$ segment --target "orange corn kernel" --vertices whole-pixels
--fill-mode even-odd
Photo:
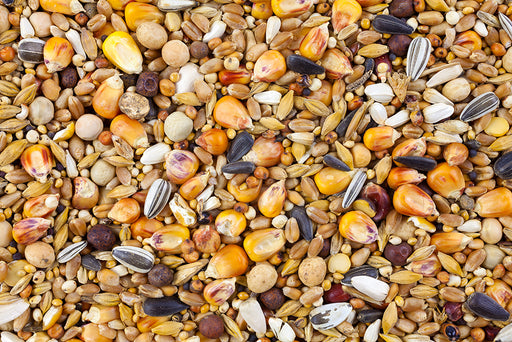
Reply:
[[[262,2],[253,2],[252,8],[251,11],[251,15],[257,19],[267,19],[271,17],[273,13],[272,8],[271,1],[264,1]]]
[[[208,303],[212,305],[219,306],[223,304],[235,293],[236,289],[236,278],[234,277],[232,278],[215,280],[209,283],[204,287],[203,291],[203,295],[205,299]]]
[[[165,15],[156,6],[149,4],[138,2],[131,2],[126,5],[125,10],[125,18],[126,24],[131,31],[135,31],[140,24],[144,22],[152,22],[160,24],[164,22]]]
[[[257,186],[251,187],[247,186],[247,183],[240,182],[239,184],[237,176],[236,176],[230,180],[227,185],[227,191],[233,195],[237,201],[245,203],[249,203],[257,199],[260,193],[262,185],[262,181],[260,178]]]
[[[430,188],[444,197],[449,198],[458,199],[462,194],[465,188],[465,184],[464,177],[461,170],[456,166],[451,166],[446,163],[442,163],[437,165],[434,169],[428,172],[427,177],[427,182]]]
[[[82,4],[77,0],[40,0],[39,3],[44,10],[48,12],[53,12],[60,13],[66,15],[74,15],[84,11]]]
[[[272,0],[271,2],[272,10],[275,15],[281,18],[285,18],[296,17],[307,12],[313,5],[313,0]]]
[[[116,116],[121,112],[118,103],[120,99],[124,92],[124,87],[123,82],[119,76],[115,74],[115,76],[109,78],[104,81],[97,90],[93,97],[92,101],[92,105],[96,113],[101,116],[107,119],[112,119]]]
[[[425,138],[420,138],[418,139],[407,139],[399,144],[393,149],[392,154],[393,158],[401,156],[416,156],[423,157],[427,151],[427,146]],[[399,166],[404,166],[399,163],[395,162]]]
[[[392,147],[397,139],[401,136],[396,130],[391,127],[387,126],[382,126],[380,127],[374,127],[369,129],[365,132],[363,137],[364,145],[369,149],[373,151],[382,151]]]
[[[126,73],[131,74],[138,74],[142,72],[142,67],[143,59],[140,50],[132,37],[128,33],[121,31],[116,31],[108,35],[108,36],[103,43],[102,48],[105,57],[117,67]]]
[[[346,189],[351,181],[351,177],[349,173],[344,171],[339,170],[331,167],[324,168],[314,176],[314,180],[316,185],[321,193],[327,195],[332,195],[340,192]]]
[[[113,9],[118,11],[120,10],[124,10],[127,4],[133,1],[134,0],[107,0]]]
[[[265,261],[280,250],[285,245],[286,241],[284,234],[284,230],[272,228],[266,229],[259,229],[247,235],[243,241],[244,248],[247,254],[252,261],[257,262]]]
[[[472,238],[462,233],[453,231],[455,232],[444,232],[433,234],[431,238],[431,245],[435,245],[438,251],[449,254],[459,252],[463,250],[472,240]]]
[[[467,159],[469,155],[469,151],[466,145],[459,143],[451,143],[445,147],[443,151],[443,156],[447,163],[451,166],[456,166],[464,163]]]
[[[383,0],[357,0],[358,3],[363,7],[367,7],[377,5],[383,2]]]
[[[253,147],[251,149],[243,158],[244,161],[249,161],[253,162],[256,166],[269,167],[277,165],[281,160],[281,156],[284,151],[283,145],[278,141],[274,138],[268,138],[260,137],[255,140]]]
[[[167,176],[170,181],[176,184],[182,184],[194,176],[197,171],[199,167],[199,161],[195,154],[189,151],[185,150],[173,150],[165,155],[165,164]]]
[[[414,169],[408,168],[397,167],[390,170],[387,180],[388,184],[391,189],[395,189],[404,184],[418,184],[427,178],[426,176]]]
[[[439,260],[435,254],[432,254],[431,256],[425,259],[411,262],[407,267],[407,269],[414,272],[422,275],[425,277],[434,277],[442,270],[442,266]]]
[[[224,235],[231,237],[236,237],[243,233],[246,227],[246,218],[242,213],[238,212],[233,209],[229,209],[223,211],[218,214],[215,220],[215,227],[218,232]]]
[[[137,322],[137,329],[142,333],[149,332],[155,327],[169,320],[169,317],[165,316],[161,317],[147,316],[143,317],[141,317]]]
[[[45,194],[32,198],[31,198],[24,203],[23,210],[23,215],[26,217],[41,217],[46,218],[50,216],[55,210],[59,204],[59,194]]]
[[[149,219],[146,217],[141,217],[136,221],[130,225],[131,233],[133,238],[141,237],[144,238],[148,238],[152,236],[154,232],[158,231],[164,227],[163,223],[155,219]]]
[[[12,235],[15,241],[21,244],[27,245],[32,243],[36,241],[43,236],[50,227],[52,221],[42,218],[35,217],[33,218],[27,218],[20,221],[13,225],[12,231]]]
[[[87,316],[88,320],[96,324],[103,324],[119,318],[119,308],[116,306],[108,306],[95,304],[90,307],[89,312]]]
[[[202,133],[196,140],[196,143],[208,152],[214,155],[218,155],[222,154],[227,150],[228,144],[228,139],[226,133],[220,129],[214,128]]]
[[[279,51],[275,50],[268,50],[263,53],[258,59],[255,64],[253,72],[254,72],[253,80],[257,82],[273,82],[277,80],[286,73],[286,62],[284,57]]]
[[[475,205],[475,211],[479,216],[484,217],[491,217],[489,218],[497,217],[508,216],[512,215],[512,192],[508,189],[503,187],[499,187],[486,193],[478,198]]]
[[[360,4],[355,0],[336,0],[332,7],[332,23],[334,31],[337,35],[343,28],[357,21],[360,17],[362,13],[362,9]]]
[[[181,246],[184,241],[190,238],[190,232],[188,228],[182,225],[178,224],[171,224],[157,231],[147,240],[150,245],[154,248],[159,251],[177,254],[181,253]]]
[[[74,54],[74,50],[70,42],[64,38],[58,37],[51,37],[46,43],[44,47],[43,52],[44,62],[47,68],[48,73],[52,73],[60,71],[66,68],[71,62]]]
[[[97,324],[90,323],[83,326],[82,327],[81,339],[85,342],[111,342],[114,340],[109,338],[100,335],[100,329],[98,325],[99,324]],[[73,340],[68,340],[71,341]]]
[[[211,259],[205,272],[205,276],[218,279],[219,278],[229,278],[238,276],[244,274],[248,267],[249,261],[248,257],[244,249],[237,245],[229,244],[218,251]]]
[[[476,50],[480,50],[482,47],[482,41],[479,35],[474,31],[469,30],[459,34],[456,38],[453,44],[456,45],[460,45],[472,51]]]
[[[320,89],[316,91],[311,92],[311,94],[305,97],[309,99],[312,99],[320,101],[326,105],[328,106],[331,104],[332,100],[332,92],[333,88],[330,82],[326,81],[327,80],[322,80],[322,85]]]
[[[510,302],[512,298],[512,290],[509,285],[502,280],[498,279],[494,279],[494,284],[486,288],[485,293],[492,298],[499,304],[505,309]]]
[[[218,73],[219,80],[223,85],[238,84],[246,84],[250,83],[252,73],[244,68],[241,68],[237,70],[230,70],[224,69]]]
[[[141,212],[139,203],[135,199],[129,198],[124,198],[115,203],[108,214],[108,218],[121,223],[134,223],[139,217]]]
[[[232,128],[237,130],[249,128],[253,128],[252,120],[248,112],[247,108],[237,99],[233,97],[228,95],[223,97],[216,102],[213,113],[214,119],[219,125],[225,128]]]
[[[213,253],[217,251],[221,243],[220,235],[213,227],[213,225],[206,225],[204,226],[200,226],[193,234],[193,241],[195,245],[196,250],[201,253]]]
[[[198,174],[188,180],[180,186],[179,192],[181,196],[187,200],[191,200],[196,198],[206,187],[208,184],[208,180],[210,176],[209,172],[205,172]]]
[[[327,47],[327,43],[329,36],[328,27],[328,23],[312,28],[307,34],[302,41],[299,48],[301,55],[313,61],[319,60],[323,55]]]
[[[377,227],[375,223],[369,216],[364,213],[360,211],[350,211],[342,216],[339,225],[339,229],[340,233],[343,237],[355,242],[363,244],[368,244],[372,243],[376,241],[378,237],[378,232]]]
[[[412,184],[405,184],[398,187],[395,192],[393,198],[393,205],[396,211],[404,215],[426,217],[434,216],[438,214],[435,204],[429,195],[417,186]]]
[[[77,209],[90,209],[94,207],[97,203],[99,199],[99,190],[97,185],[93,181],[88,178],[82,177],[77,177],[73,180],[74,186],[74,194],[72,198],[72,206]]]
[[[258,208],[261,213],[265,216],[271,218],[278,216],[281,212],[284,206],[285,201],[287,192],[285,186],[285,181],[281,180],[273,184],[262,193],[258,201]]]
[[[346,55],[338,49],[334,48],[332,49],[328,49],[324,54],[321,60],[321,65],[325,68],[327,77],[331,79],[339,79],[352,74],[353,70],[350,61]]]
[[[126,114],[117,115],[111,122],[110,131],[114,134],[123,139],[134,148],[149,147],[148,137],[144,128],[140,122],[136,120],[129,118]]]
[[[25,149],[20,158],[21,163],[24,169],[29,175],[33,177],[38,181],[42,183],[46,182],[46,179],[52,169],[54,161],[51,151],[45,146],[40,144],[36,144],[29,147]]]

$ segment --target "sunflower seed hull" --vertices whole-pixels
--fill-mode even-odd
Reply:
[[[305,240],[310,241],[313,239],[313,224],[311,220],[307,215],[304,207],[295,206],[291,211],[291,217],[295,218],[297,221],[301,235]]]
[[[65,263],[70,260],[74,258],[77,255],[84,249],[85,249],[87,245],[87,241],[82,241],[73,244],[67,247],[60,252],[57,257],[57,261],[60,263]]]
[[[476,315],[489,320],[503,321],[507,321],[509,319],[510,315],[506,310],[493,299],[485,294],[480,292],[476,292],[469,296],[465,304],[468,309],[469,310]]]
[[[101,270],[101,262],[98,260],[93,256],[89,254],[88,254],[81,256],[81,262],[83,267],[89,270],[96,271],[96,272]]]
[[[373,22],[373,26],[376,31],[381,33],[396,34],[403,34],[407,35],[413,33],[414,29],[401,20],[393,16],[389,15],[377,15]]]
[[[328,154],[324,156],[323,161],[326,165],[342,171],[349,171],[351,170],[349,166],[345,163],[339,159],[331,155]]]
[[[154,256],[149,252],[143,249],[138,247],[126,246],[121,246],[119,247],[115,247],[112,251],[112,256],[119,262],[125,266],[137,272],[144,273],[148,273],[154,265]]]
[[[161,317],[166,316],[170,316],[175,314],[181,311],[189,308],[189,306],[183,303],[174,297],[164,297],[160,298],[150,298],[146,299],[143,305],[143,309],[145,314],[149,316]]]
[[[429,40],[422,37],[418,37],[413,39],[409,46],[407,55],[407,59],[406,72],[407,76],[411,77],[411,81],[417,80],[425,69],[427,65],[430,54],[431,44]]]
[[[232,163],[226,165],[222,167],[221,171],[224,173],[237,174],[251,173],[256,169],[256,165],[254,163],[246,161],[240,161]]]
[[[352,278],[359,276],[365,276],[377,279],[379,274],[377,269],[371,266],[367,265],[363,265],[352,269],[345,273],[344,277],[341,281],[342,285],[352,286]]]
[[[291,70],[301,74],[321,74],[325,72],[325,68],[317,64],[305,57],[296,54],[292,54],[287,57],[286,61],[287,67]]]
[[[172,192],[170,183],[161,179],[157,179],[151,186],[148,192],[145,203],[144,208],[144,214],[147,218],[151,219],[157,216],[161,212],[168,202]]]
[[[403,164],[408,167],[415,169],[419,171],[424,171],[424,172],[432,170],[437,166],[437,162],[431,158],[415,156],[400,156],[393,159],[397,162]]]
[[[320,330],[327,330],[335,327],[347,319],[349,315],[352,311],[352,306],[348,303],[334,303],[330,304],[326,304],[312,310],[309,315],[311,323],[315,329]]]
[[[506,180],[507,179],[512,179],[512,152],[508,152],[510,153],[503,154],[500,158],[498,158],[494,165],[494,170],[496,175],[501,178]]]
[[[227,159],[230,163],[235,162],[241,159],[245,154],[249,152],[254,144],[254,140],[251,134],[245,131],[240,132],[233,140],[227,153]]]
[[[478,96],[469,103],[463,110],[460,116],[461,120],[468,122],[475,120],[498,108],[500,101],[498,97],[492,92],[488,92]]]
[[[366,172],[359,169],[352,179],[348,187],[344,197],[342,203],[343,208],[348,208],[355,201],[364,185],[367,178]]]

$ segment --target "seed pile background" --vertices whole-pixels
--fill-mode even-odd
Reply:
[[[233,0],[97,0],[1,0],[0,13],[0,333],[1,341],[144,342],[254,341],[445,342],[512,342],[512,220],[512,20],[512,6],[501,0]]]

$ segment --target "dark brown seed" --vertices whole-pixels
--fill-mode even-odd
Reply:
[[[64,88],[71,88],[75,87],[78,81],[78,75],[76,69],[73,67],[67,67],[67,68],[63,70],[60,74],[61,74],[61,78],[60,85]]]
[[[405,35],[393,35],[388,41],[388,46],[390,50],[390,52],[396,55],[401,57],[406,55],[407,54],[409,45],[412,40],[409,36]]]
[[[271,310],[276,310],[282,306],[285,300],[285,298],[282,292],[279,288],[273,288],[271,289],[261,294],[260,294],[259,298],[262,304],[266,307]]]
[[[137,93],[147,97],[152,97],[157,95],[158,93],[159,82],[159,78],[157,74],[152,72],[144,72],[140,74],[140,75],[137,81],[136,88]]]
[[[407,242],[403,242],[397,245],[387,244],[384,250],[384,257],[391,262],[394,266],[403,266],[407,264],[407,259],[412,253],[412,248]]]
[[[209,53],[208,45],[206,43],[198,41],[194,41],[190,46],[190,52],[191,56],[195,58],[200,59],[207,57]]]
[[[168,285],[172,282],[173,278],[173,274],[172,270],[168,267],[162,264],[156,264],[151,270],[148,274],[148,280],[150,284],[155,286],[160,287]]]
[[[220,337],[224,332],[224,324],[222,318],[214,314],[210,314],[202,319],[199,323],[199,330],[201,334],[208,338],[212,339],[216,339]]]
[[[105,225],[101,224],[97,224],[90,229],[87,234],[87,240],[91,246],[98,250],[111,250],[114,246],[116,239],[115,235],[109,227]]]
[[[393,0],[390,5],[389,8],[390,14],[396,17],[400,18],[409,17],[413,15],[414,13],[413,1],[411,0]]]

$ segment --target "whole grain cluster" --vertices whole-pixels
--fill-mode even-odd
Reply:
[[[512,342],[512,166],[512,4],[501,0],[2,0],[0,11],[0,335],[1,342],[151,342],[256,341],[357,342]]]

